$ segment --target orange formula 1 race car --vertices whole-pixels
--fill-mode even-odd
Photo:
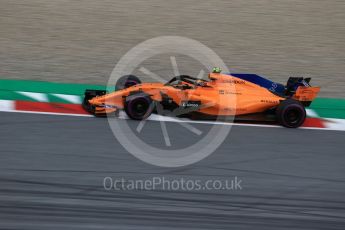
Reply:
[[[146,119],[153,113],[158,113],[164,115],[183,117],[189,117],[193,119],[210,119],[232,117],[236,120],[249,121],[275,121],[284,126],[290,128],[296,128],[302,125],[306,117],[306,112],[305,107],[309,106],[316,97],[321,88],[317,87],[311,87],[309,83],[311,78],[289,78],[287,85],[276,83],[254,74],[224,74],[216,67],[213,72],[209,74],[209,80],[202,80],[186,75],[176,76],[166,83],[142,83],[135,75],[127,75],[122,77],[117,81],[114,92],[107,93],[106,91],[98,90],[86,90],[83,106],[87,111],[97,116],[106,116],[110,114],[117,115],[120,110],[124,110],[131,119],[140,120]]]

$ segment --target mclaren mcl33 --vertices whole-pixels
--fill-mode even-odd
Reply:
[[[205,80],[200,79],[186,75],[176,76],[166,83],[142,83],[135,75],[127,75],[120,78],[117,82],[115,87],[115,91],[111,92],[100,90],[86,90],[83,102],[83,108],[96,116],[107,116],[111,114],[118,115],[120,110],[124,110],[130,119],[141,120],[148,118],[153,113],[157,113],[162,115],[182,117],[188,117],[192,119],[212,119],[233,118],[237,121],[272,122],[277,122],[281,125],[290,128],[296,128],[301,126],[304,122],[306,118],[306,112],[305,107],[308,107],[316,97],[320,90],[320,87],[312,87],[310,84],[310,78],[297,78],[293,77],[289,78],[286,85],[280,84],[254,74],[225,74],[216,68],[213,72],[208,75],[209,79]]]

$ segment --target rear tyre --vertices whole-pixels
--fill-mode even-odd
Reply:
[[[154,109],[154,103],[150,97],[149,95],[143,93],[139,93],[137,94],[131,95],[127,97],[126,96],[125,106],[124,108],[126,113],[131,119],[138,120],[143,120],[149,117],[152,113]]]
[[[125,75],[118,79],[115,86],[115,90],[121,90],[141,83],[140,79],[134,75]]]
[[[306,111],[303,105],[298,101],[292,99],[289,99],[282,101],[277,108],[276,113],[277,119],[280,125],[281,125],[288,128],[297,128],[301,126],[304,122],[306,118]]]

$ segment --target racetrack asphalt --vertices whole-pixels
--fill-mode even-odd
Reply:
[[[211,156],[193,165],[179,168],[161,168],[144,163],[129,154],[114,137],[105,119],[9,113],[0,113],[0,147],[1,151],[0,170],[0,229],[177,229],[345,229],[345,175],[344,132],[277,128],[247,127],[233,127],[227,139]],[[205,191],[165,190],[104,190],[103,181],[105,177],[141,180],[162,177],[173,179],[187,178],[194,180],[224,180],[236,177],[242,180],[242,190],[209,190]],[[150,121],[145,126],[142,133],[151,139],[160,143],[161,133],[156,132],[159,122]],[[178,131],[178,126],[170,124],[167,131],[172,134]],[[200,130],[207,130],[207,124],[192,124]],[[123,121],[135,125],[136,121]],[[189,141],[196,139],[191,135]]]

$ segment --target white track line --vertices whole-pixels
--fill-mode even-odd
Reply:
[[[338,129],[345,130],[345,120],[343,119],[335,119],[331,118],[333,119],[327,119],[326,127],[330,129]]]
[[[73,95],[59,94],[50,94],[54,96],[70,102],[73,104],[81,104],[82,100],[81,102],[81,97],[77,95]]]
[[[20,91],[16,91],[16,93],[20,94],[33,99],[40,102],[49,102],[48,97],[46,93],[42,93],[28,92]]]
[[[306,109],[306,112],[308,117],[319,118],[319,115],[312,109]]]
[[[0,111],[1,112],[6,112],[17,113],[32,114],[36,114],[51,115],[66,116],[83,117],[95,117],[95,116],[87,114],[73,114],[63,113],[47,112],[30,111],[13,110],[9,110],[5,111]]]
[[[160,121],[160,116],[162,120],[163,121],[168,122],[172,122],[197,124],[220,125],[234,126],[253,127],[276,128],[281,128],[283,129],[284,127],[277,125],[254,124],[236,123],[227,122],[211,121],[199,121],[184,119],[180,119],[172,117],[161,116],[154,114],[147,119],[150,121]],[[25,113],[30,114],[54,115],[62,116],[85,117],[90,117],[88,118],[94,117],[93,115],[83,114],[73,114],[61,113],[45,112],[27,111],[23,111],[14,110],[10,111],[0,111],[1,112]],[[334,125],[326,128],[310,127],[302,127],[298,129],[315,130],[338,131],[345,131],[344,127],[339,128]],[[344,123],[345,121],[341,119],[333,119],[323,118],[326,120],[332,120],[330,121],[340,120]],[[118,119],[128,119],[127,116],[121,115]]]
[[[11,111],[15,110],[15,105],[14,101],[8,100],[0,100],[0,111]]]

